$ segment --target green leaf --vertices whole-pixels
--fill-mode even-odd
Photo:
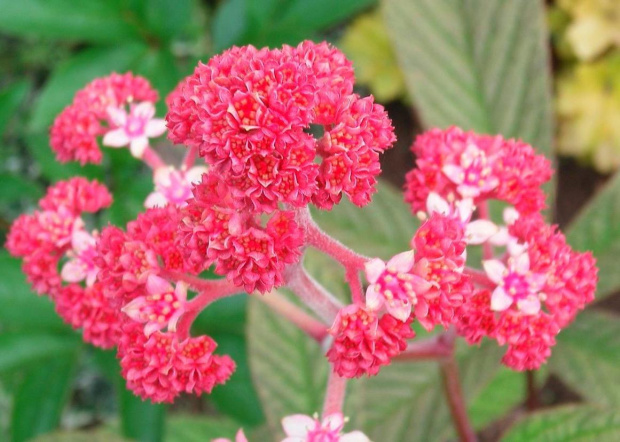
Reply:
[[[45,361],[29,372],[18,388],[14,399],[11,422],[12,442],[18,442],[29,440],[35,436],[49,431],[58,427],[63,409],[69,397],[72,382],[77,360],[77,352],[75,351],[65,355],[57,355]]]
[[[125,388],[123,383],[120,381],[119,391],[121,426],[122,434],[127,437],[140,441],[149,442],[155,442],[162,441],[165,428],[165,414],[166,410],[165,406],[160,404],[156,405],[148,401],[144,401]]]
[[[253,427],[264,422],[265,418],[260,402],[253,384],[249,367],[245,337],[231,334],[213,334],[212,336],[218,345],[217,353],[230,355],[237,365],[235,372],[229,381],[213,390],[209,397],[219,411],[235,419],[241,423]]]
[[[30,129],[35,132],[47,130],[57,115],[71,102],[75,92],[97,77],[108,75],[113,72],[124,72],[146,51],[146,47],[139,43],[129,43],[113,48],[95,48],[84,50],[71,58],[59,64],[44,87],[36,103],[30,125]]]
[[[518,137],[535,146],[547,155],[551,154],[552,132],[551,100],[544,9],[541,2],[513,0],[387,0],[384,9],[384,16],[406,78],[407,85],[418,106],[422,118],[426,126],[446,127],[455,125],[485,133],[499,133],[507,137]]]
[[[26,79],[15,83],[3,89],[0,93],[0,139],[3,136],[7,126],[11,119],[16,113],[28,93],[30,89],[30,84]]]
[[[19,260],[8,255],[5,250],[0,250],[0,273],[2,277],[0,281],[0,327],[1,332],[0,339],[6,331],[26,330],[32,332],[43,330],[65,331],[70,334],[70,328],[62,322],[60,318],[55,312],[52,302],[48,299],[32,293],[26,281],[26,277],[21,270]]]
[[[166,442],[203,442],[211,440],[215,438],[228,438],[234,441],[234,437],[241,425],[229,419],[218,417],[219,418],[200,416],[190,416],[176,415],[168,420],[168,427],[166,433]]]
[[[224,334],[243,336],[245,327],[248,296],[244,294],[234,296],[220,299],[209,305],[209,308],[203,310],[197,318],[192,327],[192,331],[194,335],[207,334],[207,335]]]
[[[551,370],[557,374],[573,389],[589,401],[598,404],[608,406],[620,406],[620,385],[618,381],[620,377],[620,317],[607,313],[586,311],[580,314],[576,319],[574,323],[560,333],[557,345],[550,360]]]
[[[359,252],[367,255],[388,258],[409,248],[409,243],[419,224],[419,220],[411,214],[409,207],[404,202],[402,193],[396,190],[388,184],[380,182],[377,187],[378,191],[373,197],[372,202],[363,208],[359,208],[348,201],[344,200],[331,211],[314,210],[312,214],[317,223],[328,233]]]
[[[137,29],[125,20],[125,14],[121,7],[122,2],[118,0],[91,0],[80,3],[78,8],[74,0],[24,0],[17,2],[9,0],[0,0],[0,31],[15,36],[48,38],[62,40],[75,40],[95,42],[119,42],[139,37]]]
[[[596,258],[599,271],[599,279],[596,297],[600,300],[614,293],[620,286],[620,273],[617,269],[618,261],[620,254],[620,174],[616,174],[613,178],[585,207],[571,224],[567,230],[566,234],[568,242],[575,248],[582,251],[591,250]]]
[[[20,175],[12,173],[0,173],[0,193],[3,195],[0,204],[11,204],[24,199],[37,200],[43,196],[43,188],[37,183],[29,180]]]
[[[510,410],[515,407],[524,400],[524,393],[526,390],[525,381],[525,377],[523,373],[513,371],[501,366],[496,375],[493,379],[474,401],[470,404],[469,411],[469,416],[475,428],[483,428],[494,420],[502,417]]]
[[[55,334],[48,332],[23,332],[19,333],[15,332],[3,332],[0,336],[0,372],[16,369],[35,363],[39,363],[43,360],[52,357],[65,358],[74,353],[83,345],[79,336],[72,334]]]
[[[59,431],[50,433],[36,438],[34,442],[128,442],[128,439],[123,438],[108,428],[100,428],[93,430],[69,431]]]
[[[246,30],[248,20],[246,6],[246,0],[226,0],[221,2],[215,13],[212,23],[212,37],[215,48],[215,51],[219,52],[232,46],[241,41]]]
[[[149,0],[146,5],[145,9],[146,19],[146,25],[158,36],[164,40],[168,41],[178,37],[192,19],[192,13],[195,6],[194,0]]]
[[[578,441],[614,442],[620,440],[620,410],[616,409],[606,410],[590,406],[565,406],[532,415],[527,417],[513,426],[511,430],[501,440],[505,442],[555,442]]]

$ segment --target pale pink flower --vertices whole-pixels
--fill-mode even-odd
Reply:
[[[143,102],[136,105],[131,105],[129,114],[124,108],[109,107],[108,110],[109,117],[113,124],[114,128],[105,134],[103,138],[103,144],[112,147],[121,147],[129,145],[132,155],[137,158],[141,158],[149,143],[147,138],[153,138],[161,136],[166,131],[165,120],[153,118],[155,114],[155,106],[150,102]]]
[[[187,299],[187,284],[179,281],[174,289],[167,280],[152,274],[148,276],[146,284],[147,295],[137,297],[122,308],[123,312],[132,319],[137,322],[146,323],[144,333],[148,336],[154,332],[167,327],[169,331],[175,331],[177,322],[181,315],[184,313]]]
[[[68,253],[69,259],[63,266],[61,272],[61,276],[64,281],[75,283],[86,280],[86,285],[90,287],[94,284],[99,270],[95,263],[96,249],[96,237],[81,229],[74,231],[71,242],[73,248]]]
[[[522,253],[508,258],[508,266],[498,260],[487,260],[483,262],[484,269],[489,279],[497,285],[491,296],[491,309],[499,312],[507,310],[514,302],[519,310],[528,315],[535,315],[540,311],[541,305],[540,301],[545,295],[540,292],[545,283],[546,276],[541,274],[532,273],[530,270],[530,262],[528,253]]]
[[[407,251],[394,256],[386,263],[380,259],[376,258],[367,262],[365,266],[366,276],[370,284],[366,293],[366,305],[371,310],[378,310],[385,304],[388,313],[401,321],[405,321],[411,313],[412,306],[416,304],[418,294],[424,293],[430,289],[431,284],[419,276],[412,274],[414,263],[414,251]]]
[[[155,171],[154,176],[155,191],[148,196],[145,202],[145,207],[152,208],[157,206],[162,207],[168,204],[172,204],[181,207],[185,206],[188,199],[192,197],[192,185],[200,182],[203,174],[208,171],[207,167],[201,166],[197,166],[186,170],[178,170],[173,167],[165,167],[159,168]]]
[[[444,164],[442,171],[453,183],[457,185],[457,190],[462,197],[467,198],[474,198],[483,193],[489,192],[498,186],[500,180],[494,175],[485,152],[472,143],[467,145],[460,158],[460,164]]]
[[[248,440],[243,431],[243,429],[239,429],[237,433],[236,434],[234,442],[244,442],[248,442]],[[229,439],[225,438],[217,438],[210,441],[213,442],[233,442]]]
[[[282,425],[287,437],[281,442],[369,442],[369,438],[359,431],[341,434],[345,421],[342,413],[333,413],[325,416],[321,422],[318,418],[318,416],[312,417],[305,415],[299,414],[288,416],[282,419]]]

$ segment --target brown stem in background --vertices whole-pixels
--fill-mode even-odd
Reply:
[[[536,383],[535,372],[530,370],[525,372],[526,380],[526,390],[527,388],[526,407],[529,412],[540,407],[540,403],[538,393],[538,389]]]

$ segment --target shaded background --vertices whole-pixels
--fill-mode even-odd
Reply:
[[[495,125],[478,127],[467,105],[444,118],[432,107],[443,99],[432,95],[434,62],[441,67],[444,47],[459,54],[459,39],[450,34],[463,22],[473,24],[481,1],[456,0],[428,1],[390,0],[381,5],[375,0],[236,0],[214,1],[184,0],[0,0],[0,233],[3,240],[14,217],[33,208],[50,183],[79,174],[104,181],[114,194],[115,204],[99,221],[123,225],[136,216],[152,186],[150,172],[123,151],[106,149],[101,167],[56,163],[48,143],[48,129],[56,115],[69,104],[75,92],[96,77],[127,70],[147,77],[163,97],[201,61],[233,45],[277,46],[297,43],[304,39],[327,40],[339,46],[353,60],[360,94],[373,93],[387,108],[396,128],[398,143],[382,157],[383,178],[399,188],[414,161],[408,148],[423,126],[457,124],[490,132],[500,131]],[[19,262],[0,251],[0,440],[23,441],[42,435],[40,440],[105,440],[122,439],[187,441],[234,434],[239,426],[256,431],[254,440],[269,440],[269,412],[265,412],[249,373],[247,330],[248,298],[239,296],[215,304],[199,317],[195,332],[210,334],[240,366],[229,383],[203,398],[185,397],[168,407],[146,404],[123,389],[114,353],[99,351],[81,343],[79,335],[61,322],[49,301],[31,293],[19,268]],[[620,164],[620,63],[617,48],[620,11],[610,11],[603,1],[564,0],[550,3],[543,12],[537,0],[527,0],[528,7],[498,12],[509,24],[540,20],[524,63],[531,63],[530,77],[519,83],[541,78],[540,90],[518,110],[524,115],[539,112],[549,134],[503,133],[509,136],[522,136],[550,155],[559,150],[565,155],[558,161],[558,191],[553,218],[563,227]],[[526,409],[526,389],[511,376],[510,398],[504,398],[500,411],[506,416],[486,410],[476,426],[486,440],[492,440]],[[539,379],[542,387],[529,407],[579,401],[585,396],[562,377],[545,373]],[[337,210],[334,230],[355,241],[350,226],[359,222],[356,215]],[[513,35],[514,59],[507,56],[499,82],[506,80],[519,59],[521,35]],[[472,65],[485,83],[496,65],[482,66],[473,45]],[[386,194],[373,210],[380,213],[401,203]],[[447,88],[445,101],[458,104],[467,101]],[[607,298],[602,309],[617,310],[617,296]],[[505,105],[488,98],[486,111],[491,113]],[[553,70],[553,81],[546,82],[549,63]],[[399,440],[423,440],[404,434]],[[159,116],[165,113],[162,99],[158,106]],[[433,31],[447,38],[433,40]],[[254,321],[265,319],[254,312]]]

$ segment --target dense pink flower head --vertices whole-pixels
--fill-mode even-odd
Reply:
[[[251,46],[236,47],[214,57],[206,64],[199,64],[194,73],[183,81],[167,99],[170,108],[167,118],[170,139],[174,142],[199,149],[200,154],[228,185],[235,196],[252,210],[272,213],[282,202],[300,208],[312,201],[327,210],[345,194],[357,205],[365,205],[374,191],[375,177],[380,171],[378,154],[394,142],[393,128],[382,106],[375,104],[372,97],[361,98],[352,94],[353,76],[351,65],[341,52],[325,43],[317,44],[306,41],[295,48],[286,46],[281,49],[257,49]],[[306,132],[312,123],[325,125],[325,134],[319,142]],[[319,165],[315,160],[317,155],[322,158]]]
[[[182,392],[198,394],[210,393],[216,385],[225,383],[235,370],[235,363],[226,355],[222,356],[213,354],[217,345],[212,339],[206,336],[190,338],[180,341],[174,333],[157,331],[146,337],[140,324],[130,321],[123,326],[118,348],[122,374],[127,382],[127,387],[140,397],[156,402],[171,402]]]
[[[102,209],[110,206],[112,202],[112,196],[106,187],[102,184],[95,180],[90,181],[82,177],[74,177],[66,181],[61,181],[48,188],[45,197],[39,201],[40,207],[45,210],[58,210],[59,206],[63,206],[74,214],[78,215],[83,212],[94,213]]]
[[[265,221],[265,217],[237,210],[238,200],[234,198],[228,186],[220,180],[216,173],[211,170],[193,190],[194,198],[189,200],[187,207],[181,209],[182,217],[180,225],[181,239],[185,259],[200,269],[204,269],[215,263],[215,273],[227,276],[228,280],[250,292],[254,290],[265,292],[284,283],[283,272],[286,265],[294,263],[299,260],[304,239],[302,230],[295,220],[294,211],[276,211]]]
[[[282,419],[282,425],[286,435],[282,442],[371,442],[361,431],[356,431],[343,434],[342,430],[345,424],[345,419],[342,413],[331,413],[319,421],[318,416],[312,417],[305,415],[299,414],[288,416]]]
[[[407,176],[405,200],[410,203],[414,212],[423,211],[429,193],[434,192],[449,200],[472,198],[476,204],[490,198],[503,200],[514,205],[518,211],[525,214],[535,212],[544,208],[545,198],[540,186],[550,179],[552,173],[549,161],[543,155],[536,155],[532,147],[522,141],[510,139],[506,140],[500,136],[480,135],[452,127],[446,130],[433,129],[419,135],[412,146],[412,150],[416,157],[416,167]]]
[[[102,156],[97,138],[112,131],[114,134],[107,144],[119,146],[122,128],[127,129],[122,134],[128,135],[127,144],[131,141],[135,141],[134,151],[138,152],[144,149],[144,137],[137,136],[135,129],[139,125],[127,123],[142,122],[142,135],[149,136],[160,136],[164,129],[163,124],[151,118],[152,104],[157,101],[157,93],[144,78],[135,76],[131,73],[121,74],[113,73],[106,77],[96,79],[77,92],[72,103],[57,116],[50,130],[50,144],[59,162],[78,161],[83,165],[87,163],[101,163]],[[130,118],[133,114],[133,109],[145,110],[139,114],[142,118]],[[131,104],[132,111],[128,117],[124,108]],[[121,118],[124,112],[125,118]]]
[[[390,364],[391,358],[403,351],[406,347],[406,340],[413,338],[415,334],[410,326],[413,319],[409,318],[403,322],[388,314],[384,315],[379,319],[376,313],[366,309],[356,304],[352,304],[340,310],[329,332],[334,336],[334,341],[326,356],[333,366],[333,370],[341,376],[349,378],[360,377],[365,374],[369,376],[378,374],[381,366]]]

